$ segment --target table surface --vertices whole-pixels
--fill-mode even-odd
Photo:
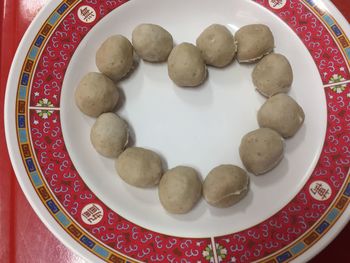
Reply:
[[[0,184],[0,262],[4,263],[25,262],[35,262],[68,263],[73,262],[77,263],[85,261],[68,249],[55,238],[43,224],[30,206],[18,184],[9,159],[5,141],[3,113],[4,98],[7,78],[10,66],[17,47],[22,36],[27,28],[38,12],[49,0],[0,0],[0,55],[1,59],[0,70]],[[323,251],[310,262],[345,262],[349,255],[346,249],[350,241],[350,223],[335,240]],[[349,0],[333,0],[334,3],[350,22],[350,7]]]

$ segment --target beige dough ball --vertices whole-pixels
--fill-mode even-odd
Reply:
[[[150,187],[154,186],[158,184],[162,175],[162,163],[161,159],[155,152],[145,149],[137,147],[133,147],[125,150],[118,158],[115,163],[115,166],[119,176],[127,183],[133,186],[144,188]]]
[[[253,82],[259,92],[266,97],[270,97],[276,94],[281,93],[286,93],[288,92],[293,81],[293,73],[292,68],[287,58],[280,54],[272,53],[263,58],[256,66],[253,71],[252,76]]]
[[[244,26],[237,31],[235,35],[235,38],[238,44],[237,60],[241,63],[248,62],[253,62],[260,59],[264,56],[272,52],[274,48],[274,38],[272,33],[270,29],[266,25],[258,24],[253,24]]]
[[[128,128],[126,122],[114,113],[104,113],[97,119],[91,130],[90,137],[93,146],[97,152],[106,157],[111,158],[117,158],[123,151],[128,142]]]
[[[203,184],[203,194],[205,199],[207,203],[215,207],[222,208],[230,207],[240,201],[247,194],[248,190],[249,182],[249,178],[247,174],[244,170],[239,167],[232,165],[221,165],[210,171]]]
[[[182,43],[174,48],[170,54],[168,61],[168,72],[169,76],[178,86],[187,87],[193,87],[198,86],[204,82],[206,78],[207,74],[207,69],[201,54],[200,50],[195,46],[189,43]]]
[[[132,43],[135,49],[137,54],[144,60],[150,62],[162,62],[166,61],[170,53],[173,48],[173,39],[170,33],[163,28],[158,25],[152,24],[141,24],[135,28],[132,34]]]
[[[197,172],[192,168],[183,166],[179,166],[172,169],[165,173],[162,178],[159,185],[159,190],[158,192],[160,201],[163,207],[169,212],[175,214],[183,214],[189,212],[193,208],[200,198],[202,189],[202,183]]]
[[[237,51],[237,44],[232,34],[225,26],[217,24],[213,24],[203,31],[196,41],[196,45],[201,51],[206,64],[221,68],[226,66],[231,63]]]
[[[121,35],[116,35],[108,38],[101,46],[98,50],[96,54],[96,64],[99,70],[113,80],[117,81],[121,79],[128,74],[131,69],[133,65],[133,47],[128,39]]]
[[[271,129],[267,128],[263,128],[256,130],[249,133],[242,138],[241,144],[239,150],[240,156],[243,163],[247,170],[252,173],[256,175],[264,174],[272,169],[282,160],[284,152],[284,141],[282,137],[275,131]]]
[[[85,114],[92,117],[97,117],[103,113],[111,111],[115,108],[119,99],[119,93],[118,89],[112,80],[100,73],[91,72],[84,76],[79,83],[77,88],[75,92],[75,100],[76,104],[81,111]]]
[[[261,108],[258,113],[258,122],[260,126],[266,128],[270,128],[276,131],[280,134],[285,138],[294,136],[304,122],[305,115],[303,110],[294,99],[285,94],[277,94],[266,101],[264,105]]]

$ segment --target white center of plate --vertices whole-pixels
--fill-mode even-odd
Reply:
[[[61,115],[63,132],[67,148],[75,166],[86,183],[99,198],[120,215],[137,224],[151,230],[171,235],[187,237],[205,237],[222,235],[246,229],[270,217],[290,201],[302,187],[316,165],[324,140],[326,125],[326,106],[324,92],[317,68],[306,48],[289,27],[276,16],[249,0],[224,0],[219,2],[207,0],[178,1],[162,0],[135,1],[134,0],[111,13],[93,28],[76,51],[65,76],[61,105]],[[117,175],[114,168],[114,161],[100,156],[91,146],[89,136],[94,119],[84,116],[74,104],[74,91],[80,79],[90,71],[97,71],[94,61],[96,50],[105,39],[114,34],[122,34],[130,38],[133,29],[140,23],[154,23],[162,26],[172,33],[177,44],[185,41],[194,43],[199,34],[210,24],[217,23],[226,25],[234,32],[243,25],[254,23],[264,23],[270,27],[276,39],[276,51],[287,56],[293,67],[295,78],[290,94],[303,108],[306,114],[306,122],[295,137],[286,141],[286,154],[280,165],[270,173],[258,177],[251,175],[251,188],[247,197],[236,206],[226,209],[218,209],[211,207],[202,199],[193,211],[185,215],[170,215],[163,210],[158,199],[157,189],[138,189],[125,184]],[[166,64],[151,64],[142,62],[130,78],[118,83],[125,96],[125,103],[117,113],[127,120],[136,136],[136,146],[153,149],[165,157],[169,168],[181,165],[188,165],[197,169],[204,178],[211,169],[220,164],[235,164],[243,167],[239,157],[238,150],[242,136],[258,127],[256,116],[258,110],[265,100],[261,95],[256,92],[251,80],[251,72],[254,66],[240,65],[236,62],[224,69],[209,68],[209,80],[199,89],[183,89],[175,86],[168,77]]]

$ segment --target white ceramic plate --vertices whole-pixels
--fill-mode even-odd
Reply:
[[[11,158],[20,183],[33,207],[49,228],[66,244],[84,257],[96,262],[97,258],[112,262],[134,261],[187,262],[249,262],[253,261],[280,262],[308,259],[322,249],[348,221],[349,182],[348,173],[350,159],[348,147],[350,119],[348,114],[350,91],[348,85],[350,52],[348,36],[349,28],[344,19],[328,1],[269,1],[227,0],[219,2],[194,0],[188,1],[98,1],[94,0],[72,1],[51,1],[31,25],[18,50],[9,78],[5,110],[6,135]],[[304,109],[306,116],[305,124],[295,137],[286,141],[286,154],[280,165],[268,174],[258,177],[251,175],[251,190],[244,200],[229,210],[210,208],[203,200],[189,214],[178,216],[167,214],[159,203],[156,189],[142,190],[127,185],[115,174],[113,161],[99,156],[89,143],[89,133],[94,120],[83,115],[74,104],[74,90],[80,79],[89,71],[97,71],[94,61],[94,54],[101,43],[110,35],[122,34],[130,38],[132,30],[139,24],[149,22],[161,25],[171,32],[177,44],[185,41],[193,43],[202,30],[212,23],[225,24],[233,33],[245,24],[260,23],[268,25],[274,34],[276,42],[275,52],[284,54],[291,61],[295,78],[290,94]],[[126,99],[117,113],[129,122],[132,129],[135,145],[155,150],[167,160],[167,166],[188,165],[197,169],[203,177],[218,164],[230,163],[242,166],[238,153],[241,136],[257,127],[256,114],[265,99],[254,90],[250,75],[254,65],[240,65],[236,62],[224,69],[209,68],[209,80],[199,89],[182,89],[174,85],[168,77],[166,64],[153,64],[141,62],[131,77],[118,84]]]

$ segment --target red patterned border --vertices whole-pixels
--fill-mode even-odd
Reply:
[[[209,239],[191,239],[167,236],[144,229],[126,220],[104,205],[85,184],[77,172],[64,145],[59,116],[60,99],[63,77],[73,54],[80,42],[98,21],[126,1],[95,1],[85,0],[73,7],[74,1],[66,1],[61,3],[41,30],[33,44],[24,65],[19,85],[17,107],[18,140],[25,165],[33,184],[46,207],[71,236],[96,255],[109,262],[123,262],[129,258],[144,261],[174,262],[179,261],[193,262],[206,260],[213,261],[249,262],[262,259],[274,255],[269,262],[283,262],[297,256],[322,235],[346,207],[348,200],[339,209],[340,196],[346,198],[350,157],[347,145],[350,137],[349,92],[347,86],[336,83],[349,79],[349,69],[346,61],[333,36],[316,15],[301,1],[291,0],[280,9],[275,9],[270,1],[260,0],[256,2],[272,11],[288,24],[301,39],[310,52],[319,70],[323,83],[335,85],[326,89],[328,112],[328,124],[325,144],[320,159],[314,172],[299,194],[278,213],[256,226],[238,233],[216,238],[214,243]],[[78,12],[89,12],[84,6],[87,5],[95,11],[95,22],[87,23],[79,19]],[[329,191],[326,200],[317,201],[309,188],[320,194],[320,188]],[[331,212],[337,213],[333,218],[323,219],[324,214],[329,216]],[[317,233],[313,240],[308,237],[310,233]],[[318,189],[313,186],[320,180],[321,184]],[[83,215],[94,224],[87,224]],[[83,209],[90,206],[88,213]],[[320,222],[327,224],[320,227]],[[300,247],[295,248],[294,243]]]

